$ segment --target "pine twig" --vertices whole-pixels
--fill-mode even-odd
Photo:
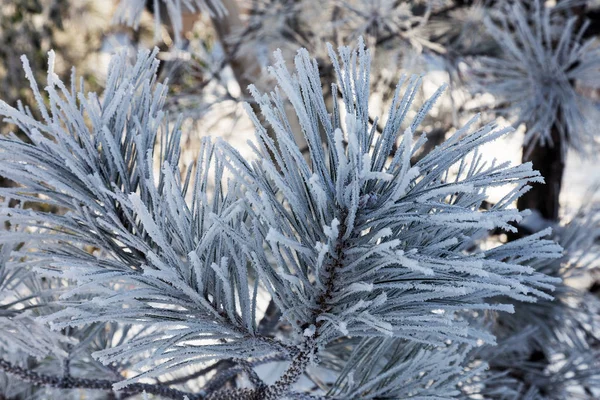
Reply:
[[[116,381],[105,379],[97,379],[77,378],[70,376],[60,377],[51,375],[41,374],[35,371],[17,366],[5,360],[0,358],[0,369],[7,373],[36,385],[62,389],[86,389],[95,390],[114,391],[113,386]],[[139,383],[132,383],[118,392],[128,394],[137,394],[145,392],[150,394],[154,394],[173,399],[182,399],[185,395],[190,400],[200,400],[205,398],[201,395],[185,392],[162,385]]]

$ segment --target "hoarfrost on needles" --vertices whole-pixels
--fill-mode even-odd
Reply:
[[[112,322],[144,329],[93,355],[104,364],[129,361],[139,373],[113,385],[117,389],[185,367],[225,359],[258,360],[276,357],[292,361],[287,372],[274,384],[252,389],[271,399],[286,393],[311,364],[324,360],[341,376],[333,391],[339,398],[401,396],[411,393],[457,395],[456,383],[468,375],[462,364],[469,348],[481,340],[493,342],[494,337],[464,319],[464,310],[513,310],[503,298],[529,302],[548,298],[558,280],[527,266],[532,261],[559,257],[561,248],[540,234],[483,251],[469,247],[481,230],[507,229],[522,216],[510,203],[531,183],[542,179],[529,165],[487,164],[476,154],[478,147],[512,131],[489,124],[472,130],[473,121],[413,165],[410,158],[418,149],[419,125],[442,92],[438,91],[410,120],[407,116],[421,78],[401,78],[381,134],[369,122],[370,56],[361,39],[356,47],[328,48],[337,78],[332,90],[342,98],[329,110],[323,97],[317,62],[301,49],[295,59],[295,73],[290,73],[280,55],[270,72],[279,87],[266,95],[250,89],[263,117],[251,116],[256,125],[255,160],[245,160],[233,146],[204,140],[196,164],[184,174],[179,169],[180,142],[179,119],[172,123],[162,110],[167,88],[156,82],[156,53],[140,52],[136,63],[129,66],[124,55],[114,57],[103,96],[68,87],[49,72],[47,107],[30,75],[42,120],[27,110],[0,103],[0,112],[27,136],[26,140],[14,135],[0,138],[0,172],[21,186],[0,189],[2,197],[60,206],[64,213],[3,207],[0,216],[20,229],[1,234],[4,246],[22,240],[34,251],[18,253],[11,262],[24,262],[43,275],[69,278],[61,304],[38,320],[56,329]],[[259,329],[258,296],[269,295],[289,330],[266,334]],[[507,187],[505,200],[485,210],[482,206],[489,186]],[[297,117],[309,154],[302,154],[288,119],[288,109]],[[402,348],[397,359],[388,354],[380,360],[390,365],[382,370],[377,360],[391,348]],[[85,250],[93,245],[96,256]]]

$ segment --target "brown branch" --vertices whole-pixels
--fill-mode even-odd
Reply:
[[[97,379],[77,378],[70,376],[61,377],[50,375],[42,374],[35,371],[17,366],[5,360],[0,358],[0,370],[17,377],[22,380],[29,382],[35,385],[43,386],[61,389],[79,389],[100,390],[114,392],[113,386],[117,381],[105,379]],[[185,395],[191,400],[203,400],[205,397],[199,394],[185,392],[162,385],[139,383],[133,383],[118,391],[119,393],[128,394],[137,394],[145,392],[150,394],[154,394],[173,399],[182,399]]]
[[[283,375],[272,385],[270,385],[263,389],[259,389],[260,395],[257,399],[272,400],[276,400],[288,392],[291,387],[302,375],[306,369],[311,358],[312,353],[315,350],[310,348],[305,351],[302,351],[295,356],[291,364]]]
[[[225,389],[214,392],[205,399],[207,400],[229,400],[233,399],[242,400],[278,400],[282,396],[288,393],[292,386],[300,377],[306,369],[310,360],[311,356],[314,351],[314,346],[308,345],[306,350],[299,352],[293,359],[291,364],[281,377],[274,383],[268,386],[262,386],[255,389],[242,388],[240,389]]]

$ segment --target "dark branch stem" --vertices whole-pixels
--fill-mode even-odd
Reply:
[[[331,307],[329,302],[333,296],[335,288],[336,277],[337,271],[343,267],[344,252],[345,250],[346,244],[343,238],[346,233],[347,227],[345,223],[348,214],[347,210],[342,210],[339,215],[339,222],[340,222],[337,241],[335,248],[335,254],[324,267],[325,272],[327,275],[324,283],[326,290],[317,300],[318,309],[314,312],[314,324],[317,329],[316,331],[315,338],[320,335],[320,329],[323,324],[323,321],[317,321],[318,317],[322,314],[329,311]]]
[[[295,356],[291,364],[283,375],[272,385],[268,386],[258,392],[262,392],[258,398],[266,400],[276,400],[289,391],[291,387],[302,375],[306,369],[310,360],[313,350],[314,349],[309,349],[306,351],[302,351]]]
[[[62,389],[81,389],[100,390],[114,392],[113,385],[116,381],[105,379],[95,379],[77,378],[70,376],[63,377],[41,374],[32,370],[20,367],[0,358],[0,370],[36,385]],[[198,394],[188,393],[162,385],[138,383],[133,383],[118,391],[121,393],[128,394],[137,394],[145,392],[149,394],[154,394],[173,399],[182,399],[185,395],[191,400],[200,400],[205,398]]]

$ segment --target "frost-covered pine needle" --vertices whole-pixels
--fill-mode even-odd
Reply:
[[[369,124],[370,55],[360,40],[357,48],[329,49],[337,80],[332,89],[343,99],[327,110],[316,62],[305,49],[298,52],[292,76],[280,55],[270,71],[279,86],[266,96],[251,88],[265,121],[264,126],[248,107],[256,126],[255,160],[245,160],[231,145],[204,140],[195,165],[185,172],[179,170],[180,124],[171,122],[162,110],[167,88],[156,81],[156,53],[141,52],[135,65],[128,65],[123,55],[114,57],[102,96],[62,84],[49,68],[46,103],[33,79],[40,117],[0,102],[0,112],[27,137],[26,141],[15,135],[0,139],[0,173],[21,186],[0,189],[3,197],[61,207],[61,213],[2,207],[0,217],[22,228],[0,235],[0,243],[26,242],[28,251],[15,253],[41,274],[70,281],[56,312],[39,319],[55,329],[109,322],[145,328],[140,333],[93,355],[105,364],[127,360],[138,374],[114,385],[116,390],[144,378],[158,377],[184,367],[226,359],[256,359],[273,356],[292,360],[287,372],[275,384],[256,389],[268,399],[283,395],[319,356],[348,361],[347,357],[332,350],[332,344],[352,341],[350,357],[370,357],[393,343],[405,342],[415,357],[398,354],[387,373],[367,385],[347,383],[342,396],[359,393],[389,394],[416,378],[410,393],[429,387],[433,379],[443,388],[460,368],[465,349],[481,340],[493,342],[494,338],[461,316],[465,310],[513,311],[513,305],[496,301],[501,298],[532,302],[539,298],[549,299],[555,280],[528,266],[532,260],[556,258],[561,247],[539,234],[482,251],[473,246],[480,232],[499,228],[511,231],[522,214],[510,204],[533,182],[542,181],[530,164],[484,163],[477,148],[511,131],[491,124],[472,130],[472,121],[415,164],[410,159],[425,139],[416,140],[421,122],[443,91],[443,87],[410,118],[406,117],[420,83],[419,77],[401,78],[382,134]],[[282,331],[262,333],[257,311],[258,294],[268,294],[281,313]],[[301,152],[286,112],[291,107],[309,147],[308,158]],[[487,211],[481,206],[490,187],[504,187],[507,195]],[[443,348],[454,355],[435,365],[431,361],[443,359]],[[375,350],[364,354],[368,342]],[[369,376],[368,370],[352,372]],[[223,179],[225,169],[232,177]]]

